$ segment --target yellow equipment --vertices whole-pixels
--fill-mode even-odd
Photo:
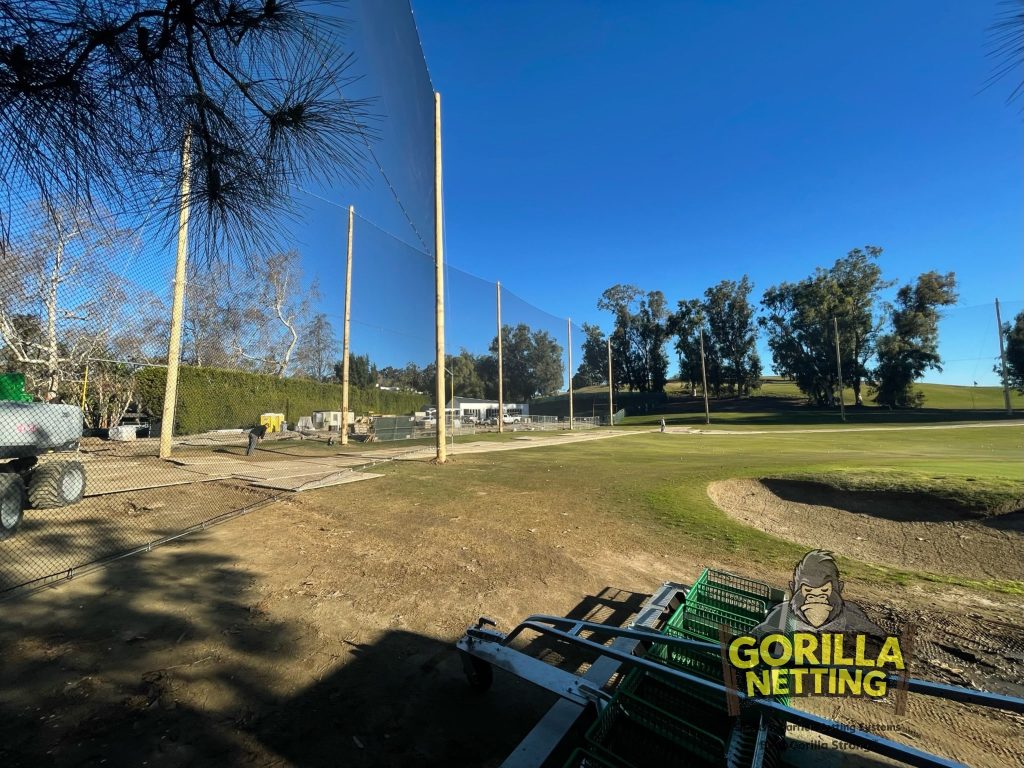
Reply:
[[[260,424],[267,427],[268,433],[278,432],[282,431],[282,427],[285,416],[281,413],[264,413],[260,415]]]

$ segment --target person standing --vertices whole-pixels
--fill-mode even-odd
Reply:
[[[663,433],[666,431],[666,422],[664,418],[660,418],[660,432]]]
[[[267,430],[267,426],[261,424],[250,429],[248,436],[248,445],[246,451],[246,456],[252,455],[256,449],[257,443],[263,439]]]

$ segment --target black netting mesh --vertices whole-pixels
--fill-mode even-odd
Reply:
[[[402,439],[411,446],[428,445],[432,430],[414,415],[431,401],[419,380],[410,388],[381,384],[381,370],[427,367],[433,358],[434,96],[408,0],[370,0],[321,9],[346,21],[340,41],[352,58],[344,82],[335,82],[327,95],[367,104],[369,124],[350,138],[365,166],[357,173],[339,164],[316,181],[295,179],[286,214],[259,223],[255,238],[216,241],[198,214],[191,221],[187,250],[177,387],[172,419],[164,419],[178,233],[173,216],[177,196],[106,205],[98,193],[91,206],[63,204],[58,196],[45,208],[35,187],[14,174],[1,182],[0,297],[0,593],[50,581],[257,506],[282,494],[348,479],[361,467],[380,458],[371,443]],[[348,205],[355,205],[349,416],[342,414],[342,349]],[[344,447],[339,439],[347,423],[354,439]]]

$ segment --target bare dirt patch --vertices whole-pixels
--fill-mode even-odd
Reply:
[[[130,493],[88,496],[76,504],[49,510],[28,509],[16,536],[3,541],[0,547],[0,591],[50,577],[59,578],[91,563],[129,551],[221,515],[266,502],[276,494],[273,490],[253,488],[246,483],[230,479],[160,488],[146,488]]]
[[[1024,579],[1024,513],[1014,512],[984,518],[933,499],[917,499],[906,493],[846,492],[811,483],[773,480],[733,479],[710,483],[707,494],[729,517],[768,533],[813,548],[824,548],[844,557],[904,569],[979,579]]]

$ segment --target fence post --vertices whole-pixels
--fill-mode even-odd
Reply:
[[[997,321],[1001,368],[1001,374],[1003,389],[1005,407],[1007,415],[1012,416],[1012,408],[1008,381],[1007,366],[1005,354],[1004,342],[999,300],[995,298],[995,308]]]
[[[706,372],[703,338],[703,331],[701,327],[700,332],[700,348],[702,372],[702,381],[705,417],[705,424],[710,425],[709,405]]]
[[[503,432],[503,417],[504,413],[503,392],[503,368],[502,345],[501,295],[501,288],[500,281],[497,281],[497,356],[498,378],[498,399],[499,411],[497,419],[499,433]]]
[[[609,400],[609,427],[614,426],[613,389],[613,380],[612,357],[610,333],[606,340],[607,344],[608,376]]]
[[[348,445],[347,415],[349,408],[350,366],[350,328],[353,245],[354,217],[354,206],[349,205],[348,220],[346,269],[343,328],[342,387],[343,385],[342,406],[341,445]]]
[[[833,316],[834,326],[835,342],[836,354],[837,376],[838,381],[840,406],[841,410],[841,420],[845,423],[845,407],[841,363],[840,346],[837,317]]]
[[[179,202],[179,217],[175,274],[173,289],[172,309],[168,351],[166,382],[161,425],[159,457],[165,459],[170,457],[172,450],[172,441],[176,408],[176,399],[181,346],[182,325],[185,289],[187,253],[188,249],[187,234],[189,219],[190,193],[190,174],[191,160],[190,156],[191,134],[191,127],[186,125],[183,142],[181,166],[182,174]]]
[[[441,124],[441,94],[435,91],[435,292],[436,371],[436,399],[437,403],[436,434],[436,461],[440,464],[446,463],[445,386],[444,301],[443,284],[443,196],[442,173]]]
[[[574,414],[573,403],[572,360],[571,320],[572,319],[567,317],[568,341],[568,365],[569,385],[568,389],[569,401],[569,430],[573,431],[573,420]]]

